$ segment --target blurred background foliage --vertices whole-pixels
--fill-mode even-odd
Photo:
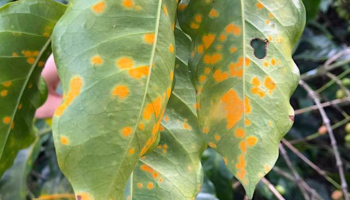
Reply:
[[[345,180],[350,184],[350,123],[350,94],[349,90],[350,86],[350,51],[348,47],[350,42],[350,0],[303,0],[307,11],[307,26],[294,52],[294,58],[300,70],[303,79],[316,93],[325,107],[326,112],[332,126],[345,173]],[[313,106],[314,102],[303,88],[299,87],[292,97],[291,102],[296,111],[295,124],[285,138],[284,146],[287,154],[281,155],[272,171],[267,175],[265,180],[258,184],[254,198],[256,200],[277,199],[268,187],[270,183],[285,199],[292,200],[306,199],[301,190],[309,194],[309,199],[342,200],[343,196],[341,192],[340,181],[337,165],[327,129],[323,123],[319,110]],[[12,168],[8,170],[2,178],[0,192],[2,200],[55,200],[74,199],[72,188],[60,171],[57,164],[51,129],[51,120],[36,120],[37,140],[33,145],[19,153]],[[196,200],[222,200],[245,199],[243,188],[226,167],[221,156],[211,149],[207,149],[202,156],[202,162],[205,175],[202,189]],[[12,0],[0,0],[1,6]],[[311,164],[301,159],[300,154],[309,160]],[[286,163],[285,156],[291,163],[291,167]],[[294,152],[285,144],[295,147]],[[295,174],[301,177],[295,180]],[[65,0],[57,0],[65,4]],[[314,162],[314,167],[310,166]]]

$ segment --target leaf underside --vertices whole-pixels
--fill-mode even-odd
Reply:
[[[241,182],[250,198],[252,198],[255,187],[262,177],[270,171],[278,156],[278,145],[281,139],[292,126],[294,117],[293,110],[289,103],[289,98],[296,87],[299,79],[299,72],[291,57],[293,48],[303,29],[305,22],[305,13],[304,8],[300,0],[254,0],[250,1],[238,0],[223,0],[217,1],[207,0],[197,1],[182,0],[179,5],[179,20],[182,29],[192,37],[192,56],[189,63],[197,93],[197,101],[199,124],[209,146],[217,150],[223,157],[228,167]],[[256,44],[254,40],[261,41]]]
[[[51,54],[50,41],[50,36],[54,26],[65,10],[65,6],[50,0],[27,0],[7,4],[0,9],[0,39],[1,43],[0,48],[0,177],[12,164],[19,150],[27,147],[34,141],[34,134],[32,134],[32,124],[35,111],[40,105],[46,97],[41,95],[40,88],[40,74],[47,58]]]
[[[138,166],[134,170],[132,178],[132,184],[130,193],[126,199],[139,200],[162,200],[166,199],[171,200],[193,200],[198,193],[202,183],[203,176],[203,172],[200,161],[200,156],[203,149],[204,141],[198,126],[195,108],[195,90],[191,82],[187,66],[189,55],[191,41],[180,29],[176,28],[175,33],[177,55],[175,71],[175,86],[168,103],[161,125],[161,136],[160,143],[154,151],[140,159]]]
[[[156,147],[159,140],[159,129],[166,105],[170,96],[175,64],[175,44],[173,31],[176,6],[176,1],[142,0],[75,0],[70,3],[67,11],[55,28],[53,36],[53,47],[56,63],[63,88],[64,100],[55,113],[53,120],[53,130],[58,160],[61,169],[72,185],[78,200],[118,200],[124,198],[124,189],[127,181],[134,168],[138,163],[139,158]]]

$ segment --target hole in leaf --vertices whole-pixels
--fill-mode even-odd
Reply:
[[[256,38],[251,41],[251,45],[254,50],[254,54],[258,59],[262,59],[266,57],[267,53],[267,47],[269,43],[267,39],[261,40],[263,39],[257,38]]]

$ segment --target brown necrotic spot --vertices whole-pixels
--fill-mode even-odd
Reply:
[[[258,59],[262,59],[266,57],[267,53],[267,48],[269,43],[270,42],[266,39],[254,38],[256,39],[251,40],[250,46],[254,49],[254,56],[258,58]]]

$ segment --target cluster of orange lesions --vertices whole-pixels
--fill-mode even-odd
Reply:
[[[258,140],[255,136],[250,136],[246,137],[245,135],[245,131],[243,129],[239,128],[238,127],[235,131],[235,137],[236,137],[242,140],[239,143],[239,148],[241,152],[241,153],[237,158],[238,162],[235,166],[236,170],[237,170],[236,177],[246,185],[248,184],[248,180],[246,177],[247,173],[246,168],[246,160],[247,148],[249,148],[255,146]]]
[[[161,145],[160,143],[157,147],[157,149],[162,150],[162,153],[165,154],[167,153],[168,145],[167,144]]]
[[[271,95],[275,89],[276,88],[276,84],[274,82],[271,78],[272,77],[266,77],[264,80],[264,91],[261,86],[261,82],[259,78],[258,77],[254,77],[252,80],[252,86],[251,91],[254,95],[258,95],[259,97],[264,98],[266,94],[265,90],[266,91]]]
[[[188,121],[188,119],[185,119],[183,124],[183,128],[186,130],[192,130],[192,127],[187,123]]]
[[[2,84],[6,89],[1,90],[0,92],[0,96],[2,97],[6,97],[8,94],[8,89],[7,88],[11,87],[12,83],[12,81],[8,81],[6,82],[5,82]]]
[[[81,89],[83,85],[83,80],[81,77],[77,76],[76,76],[71,79],[68,93],[66,94],[68,95],[64,95],[63,103],[59,106],[55,112],[54,116],[58,116],[58,117],[62,115],[67,107],[72,103],[77,96],[81,93]]]
[[[281,65],[282,61],[281,63],[281,60],[277,60],[274,58],[272,58],[269,63],[269,61],[264,61],[264,63],[263,64],[265,68],[266,66],[266,68],[270,66],[271,65],[273,67],[277,65]]]
[[[157,139],[158,133],[163,116],[165,112],[165,110],[166,109],[162,108],[165,100],[166,100],[166,97],[164,93],[163,96],[164,97],[159,97],[155,100],[152,102],[147,104],[143,112],[142,116],[144,120],[151,120],[151,118],[154,114],[156,120],[156,124],[153,126],[152,133],[152,137],[148,139],[145,145],[142,149],[141,152],[141,156],[142,156],[147,152],[149,148],[151,148],[156,141]],[[143,126],[141,127],[139,126],[140,129],[143,130]]]
[[[158,181],[158,183],[162,183],[163,182],[163,178],[161,177],[160,176],[158,172],[156,171],[151,167],[147,165],[141,165],[140,168],[141,170],[146,172],[152,175],[153,179],[156,181]],[[153,182],[148,182],[146,187],[150,190],[154,188],[154,186]],[[144,187],[142,183],[137,183],[137,187],[141,189],[142,188]]]
[[[130,77],[137,79],[139,79],[145,76],[148,76],[149,74],[149,66],[142,66],[134,67],[134,62],[132,58],[126,57],[121,57],[116,61],[116,65],[117,65],[119,69],[126,70],[128,70],[128,73]]]
[[[20,53],[24,54],[22,55],[27,58],[27,62],[30,64],[34,64],[36,59],[39,54],[39,51],[34,51],[24,50]],[[13,57],[17,57],[18,55],[17,53],[13,53]],[[42,61],[40,64],[40,67],[43,66],[44,63]],[[39,63],[38,64],[39,66]]]
[[[45,32],[43,34],[44,37],[50,37],[51,31],[51,27],[45,27]]]

